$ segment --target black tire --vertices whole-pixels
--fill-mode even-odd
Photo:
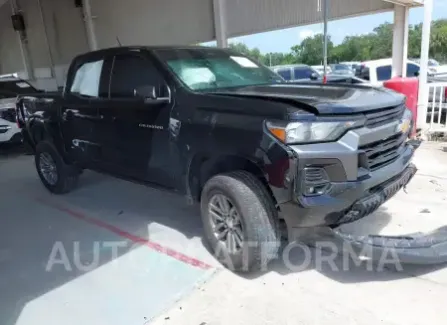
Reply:
[[[42,141],[37,144],[35,152],[35,163],[38,174],[42,182],[47,189],[51,192],[55,194],[63,194],[67,193],[71,191],[76,187],[79,176],[79,171],[73,166],[66,164],[52,143],[47,141]],[[46,154],[45,153],[50,155],[54,162],[56,168],[57,180],[54,184],[50,184],[45,178],[42,173],[40,166],[40,161],[42,154]]]
[[[252,174],[244,171],[236,171],[231,173],[216,175],[206,182],[201,195],[201,213],[206,239],[217,259],[227,268],[236,272],[248,272],[260,269],[277,256],[281,239],[278,215],[273,199],[263,183]],[[228,198],[239,213],[243,229],[243,248],[236,254],[230,254],[225,245],[217,239],[214,233],[211,215],[208,210],[211,198],[217,194],[222,194]]]

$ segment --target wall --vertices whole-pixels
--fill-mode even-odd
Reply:
[[[20,44],[16,32],[12,29],[11,24],[11,8],[8,2],[0,7],[0,74],[4,74],[18,72],[23,70],[22,58],[21,57]]]
[[[75,55],[88,51],[88,48],[85,29],[82,18],[82,12],[80,8],[76,8],[73,0],[40,0],[42,8],[43,20],[39,9],[38,0],[17,0],[17,4],[24,16],[26,27],[30,63],[35,79],[33,83],[39,88],[53,90],[64,84],[68,64]],[[12,29],[10,17],[12,13],[10,3],[5,3],[0,9],[0,73],[22,72],[24,70],[18,37],[17,33]],[[48,38],[49,50],[45,36],[45,30],[43,22],[45,22]],[[54,65],[51,70],[52,60]]]

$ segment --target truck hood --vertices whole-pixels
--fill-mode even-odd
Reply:
[[[7,110],[5,109],[15,108],[16,100],[15,96],[14,98],[6,98],[0,99],[0,111]]]
[[[403,105],[405,97],[393,91],[383,88],[379,88],[361,85],[328,85],[302,84],[277,84],[226,89],[218,92],[217,94],[233,96],[251,97],[273,101],[287,102],[299,108],[310,109],[314,111],[314,113],[323,115],[328,114],[349,114],[362,113],[375,110]]]

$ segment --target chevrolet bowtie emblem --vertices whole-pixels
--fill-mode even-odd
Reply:
[[[400,121],[400,122],[397,126],[397,131],[404,133],[407,133],[409,131],[411,124],[411,120],[409,119],[404,119]]]

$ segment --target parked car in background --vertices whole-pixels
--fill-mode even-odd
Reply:
[[[344,62],[340,62],[340,64],[342,64],[347,65],[351,67],[351,69],[354,73],[355,75],[356,70],[360,67],[361,63],[362,62],[356,61],[348,61]]]
[[[391,58],[385,59],[363,62],[360,68],[356,73],[356,76],[367,81],[371,84],[377,86],[382,86],[384,82],[391,79],[392,71],[391,64],[392,66],[392,60]],[[443,88],[443,94],[441,97],[439,91],[435,92],[433,88],[429,89],[428,99],[429,107],[427,115],[427,119],[431,119],[432,111],[435,113],[434,118],[437,119],[439,115],[438,115],[441,110],[442,120],[446,121],[447,109],[447,88]],[[447,82],[447,74],[442,74],[434,73],[433,69],[429,68],[427,83],[432,83]],[[419,77],[420,65],[416,62],[409,60],[407,62],[407,77]]]
[[[16,123],[16,99],[19,94],[36,93],[37,91],[33,86],[26,81],[19,78],[13,75],[2,75],[0,78],[0,143],[19,143],[22,139],[21,133]]]
[[[443,65],[439,64],[439,62],[433,59],[429,59],[428,64],[428,68],[431,73],[436,74],[447,74],[447,65]],[[418,64],[420,64],[420,59],[418,58],[414,58],[416,59],[409,59],[412,61]]]
[[[316,80],[320,77],[319,73],[309,66],[302,64],[297,64],[293,65],[289,65],[277,66],[270,68],[275,72],[281,76],[284,79],[289,82],[300,81]]]
[[[275,66],[270,69],[279,74],[285,80],[290,83],[304,83],[308,82],[315,83],[323,83],[323,76],[309,66],[302,64],[293,65]],[[327,77],[327,83],[352,84],[366,83],[366,81],[362,79],[356,77],[352,74],[329,74]]]
[[[312,68],[316,71],[321,75],[325,74],[324,73],[324,66],[322,65],[315,65],[310,67]],[[327,66],[327,74],[331,74],[332,72],[332,70],[330,66]]]
[[[336,64],[331,64],[330,66],[332,73],[332,74],[343,75],[354,75],[354,72],[351,65],[343,64],[340,63]]]
[[[356,72],[356,76],[360,78],[364,79],[368,81],[373,85],[383,85],[384,81],[391,79],[392,73],[392,61],[391,57],[386,59],[382,59],[362,62],[361,66]],[[415,77],[419,76],[420,66],[415,62],[408,60],[407,63],[407,69],[406,73],[407,77]]]

